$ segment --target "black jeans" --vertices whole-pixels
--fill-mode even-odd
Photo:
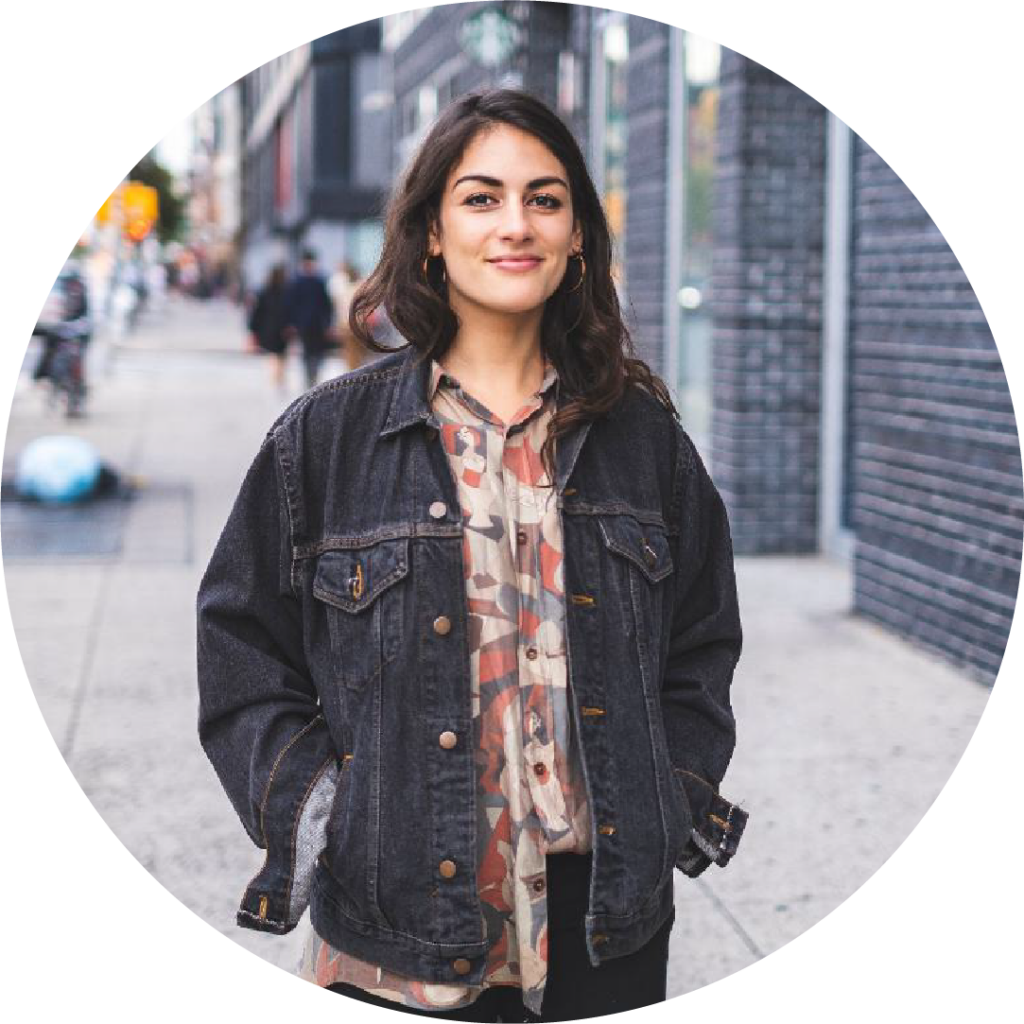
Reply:
[[[525,1008],[519,987],[497,986],[487,989],[471,1004],[459,1009],[434,1012],[414,1009],[372,995],[345,983],[329,986],[332,991],[398,1012],[450,1020],[485,1022],[566,1021],[622,1012],[665,1001],[669,939],[675,912],[643,948],[632,954],[607,961],[595,968],[590,964],[585,944],[584,920],[589,894],[590,855],[559,854],[547,857],[549,969],[540,1017]]]

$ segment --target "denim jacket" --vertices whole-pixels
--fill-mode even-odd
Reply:
[[[396,972],[436,983],[481,981],[487,955],[475,868],[475,792],[461,514],[456,485],[427,400],[428,359],[408,347],[317,387],[293,403],[271,427],[245,478],[201,583],[197,601],[200,740],[250,837],[267,855],[246,889],[236,918],[240,925],[278,934],[293,929],[308,905],[315,930],[336,947]],[[593,821],[593,863],[585,941],[593,965],[644,946],[672,911],[674,866],[691,875],[731,859],[746,822],[746,812],[717,794],[736,740],[729,690],[741,643],[730,534],[723,504],[692,443],[672,414],[641,388],[629,387],[616,408],[557,440],[555,484],[562,524],[570,701]]]

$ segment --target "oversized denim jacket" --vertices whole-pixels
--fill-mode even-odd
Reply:
[[[197,594],[200,739],[250,837],[266,854],[262,868],[245,889],[238,924],[278,934],[293,929],[308,905],[314,926],[332,945],[391,970],[437,983],[481,981],[487,955],[475,868],[475,785],[461,516],[457,488],[426,397],[430,361],[408,347],[317,387],[295,401],[271,427],[246,476]],[[690,875],[731,858],[746,821],[746,813],[717,794],[736,740],[729,689],[742,641],[725,508],[689,438],[669,411],[639,387],[630,387],[614,410],[558,439],[555,474],[563,537],[570,700],[593,820],[593,865],[585,938],[593,965],[642,947],[672,911],[674,866]],[[443,860],[457,865],[449,878],[437,870]]]

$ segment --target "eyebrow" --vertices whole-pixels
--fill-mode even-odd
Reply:
[[[461,177],[455,181],[452,187],[453,191],[460,184],[467,181],[477,181],[489,186],[497,188],[503,187],[504,183],[500,179],[480,174],[469,174]],[[565,187],[568,191],[568,184],[558,176],[546,176],[531,180],[526,184],[527,191],[556,184]]]

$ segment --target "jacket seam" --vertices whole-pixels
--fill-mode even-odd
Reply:
[[[686,769],[675,767],[674,769],[676,773],[688,775],[689,776],[711,789],[718,796],[718,790],[717,786],[700,776]]]
[[[260,807],[260,830],[264,844],[264,848],[270,850],[265,830],[265,812],[274,780],[278,769],[283,759],[290,749],[311,730],[317,723],[323,719],[322,715],[318,714],[287,742],[276,757],[266,784]]]
[[[283,451],[282,442],[274,431],[273,440],[275,458],[281,473],[284,495],[284,505],[288,526],[289,548],[289,583],[293,594],[296,598],[300,598],[300,588],[297,584],[296,573],[296,545],[295,516],[292,504],[291,464],[287,454]]]

